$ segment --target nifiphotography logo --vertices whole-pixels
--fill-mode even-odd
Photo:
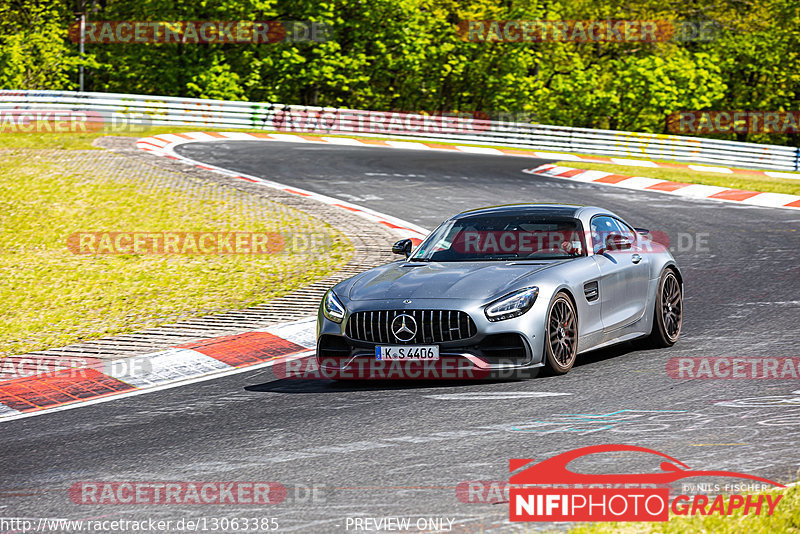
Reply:
[[[729,477],[746,479],[784,488],[782,484],[761,477],[737,472],[710,470],[693,470],[681,462],[661,452],[638,446],[611,444],[579,448],[531,465],[531,459],[510,459],[510,469],[513,474],[509,481],[510,520],[519,522],[606,521],[669,521],[670,510],[674,515],[714,515],[727,516],[740,509],[745,514],[759,514],[772,515],[783,495],[760,495],[720,494],[713,497],[704,494],[678,495],[671,499],[668,485],[682,479],[694,477]],[[664,459],[660,464],[661,472],[633,474],[618,473],[610,474],[584,474],[572,471],[566,467],[572,461],[600,453],[618,453],[637,452],[655,455]],[[724,486],[714,485],[714,489],[740,489],[743,484],[731,484]]]

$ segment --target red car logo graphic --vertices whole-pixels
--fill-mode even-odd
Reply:
[[[762,482],[781,487],[786,486],[764,478],[739,472],[710,470],[693,470],[683,463],[663,453],[643,447],[617,444],[609,444],[584,447],[566,452],[538,463],[510,477],[509,483],[513,485],[548,484],[668,484],[681,479],[693,477],[737,477]],[[634,474],[587,474],[574,472],[567,468],[568,464],[578,458],[603,452],[641,452],[656,455],[667,459],[660,464],[662,472]],[[511,472],[533,460],[511,460]]]

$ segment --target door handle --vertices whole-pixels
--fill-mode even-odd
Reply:
[[[631,257],[633,263],[637,264],[642,260],[642,256],[638,254],[633,254]]]

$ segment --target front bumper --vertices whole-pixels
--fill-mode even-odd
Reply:
[[[452,300],[430,299],[425,301],[415,301],[413,309],[401,301],[360,301],[347,303],[348,312],[342,323],[334,323],[319,313],[316,361],[322,376],[339,379],[466,379],[527,377],[526,371],[543,366],[541,350],[536,350],[537,346],[543,345],[541,336],[535,333],[536,314],[529,312],[520,317],[498,322],[489,322],[480,307],[456,306]],[[427,342],[439,346],[440,359],[436,361],[380,361],[375,355],[377,345],[408,345],[421,343],[383,342],[370,342],[347,335],[347,321],[358,312],[383,312],[390,310],[410,314],[412,309],[457,310],[467,313],[475,324],[477,331],[470,337],[453,341]]]

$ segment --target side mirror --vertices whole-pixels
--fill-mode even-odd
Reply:
[[[606,239],[606,251],[614,251],[631,249],[632,245],[631,240],[627,237],[623,235],[619,234],[610,234]]]
[[[392,247],[392,253],[397,254],[404,254],[407,259],[410,255],[413,247],[413,242],[409,239],[404,239],[396,242]]]
[[[643,228],[634,228],[634,230],[638,233],[642,235],[646,235],[650,233],[649,229]]]

